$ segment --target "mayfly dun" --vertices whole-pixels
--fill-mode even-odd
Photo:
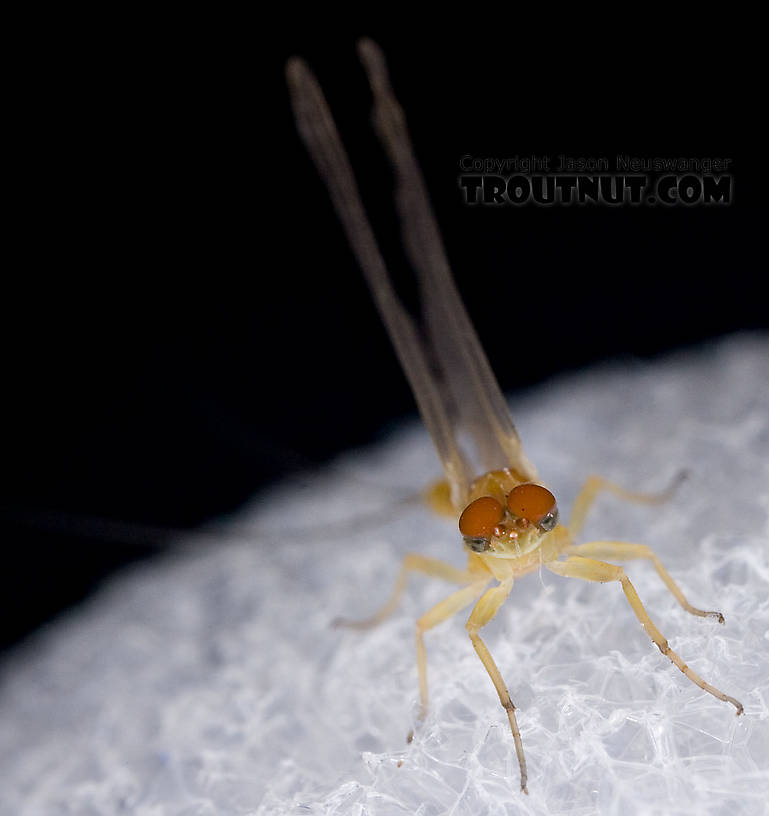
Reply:
[[[742,703],[706,682],[683,661],[653,623],[626,573],[613,560],[648,559],[679,604],[690,614],[724,621],[721,613],[693,608],[649,546],[610,540],[573,543],[598,492],[609,491],[623,499],[654,504],[667,498],[676,484],[656,496],[630,492],[599,477],[590,477],[577,497],[568,523],[560,523],[556,500],[524,453],[505,401],[457,291],[409,137],[402,109],[394,97],[382,51],[367,38],[357,46],[374,98],[374,126],[392,164],[396,181],[395,200],[408,259],[416,272],[421,297],[423,325],[418,326],[397,297],[359,195],[352,169],[318,82],[303,60],[294,57],[287,64],[287,76],[298,129],[325,183],[411,387],[442,464],[446,487],[442,500],[456,515],[462,545],[468,554],[464,571],[435,559],[413,554],[406,557],[390,601],[371,619],[345,624],[362,629],[380,622],[395,609],[409,572],[420,572],[461,586],[421,617],[415,625],[421,720],[427,712],[428,696],[424,633],[469,606],[473,606],[465,628],[508,717],[520,771],[520,788],[527,794],[527,767],[514,704],[497,664],[480,634],[510,594],[515,579],[544,566],[558,575],[598,582],[618,581],[634,613],[657,648],[702,690],[735,707],[738,715],[743,711]],[[457,439],[461,431],[472,440],[479,466],[475,471]],[[440,492],[433,493],[433,503],[439,505]]]

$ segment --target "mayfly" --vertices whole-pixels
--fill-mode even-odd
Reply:
[[[512,591],[514,580],[543,566],[559,575],[597,582],[618,581],[636,617],[655,644],[695,685],[743,713],[742,703],[701,679],[671,647],[652,621],[624,570],[608,560],[648,559],[680,605],[691,614],[723,620],[721,613],[693,608],[649,546],[609,540],[578,544],[573,543],[597,494],[604,489],[627,500],[651,503],[666,499],[676,484],[657,495],[633,493],[599,477],[590,477],[576,498],[569,524],[560,524],[556,501],[525,454],[501,392],[455,286],[422,177],[413,152],[402,109],[393,94],[383,54],[373,42],[363,38],[357,48],[374,97],[374,126],[393,167],[396,185],[395,200],[408,259],[417,274],[424,324],[418,326],[397,297],[359,195],[352,168],[317,80],[301,58],[288,60],[287,75],[298,129],[327,188],[413,392],[423,420],[430,433],[443,468],[447,493],[433,492],[434,505],[442,497],[455,514],[468,560],[465,570],[416,554],[407,555],[391,598],[373,618],[348,625],[364,628],[380,622],[395,609],[409,572],[419,572],[458,584],[460,588],[423,615],[415,625],[421,720],[426,716],[428,696],[424,633],[473,604],[466,626],[470,640],[491,680],[509,721],[518,761],[522,791],[527,793],[527,766],[514,703],[495,661],[480,634]],[[471,439],[480,465],[478,477],[457,439],[462,431]]]

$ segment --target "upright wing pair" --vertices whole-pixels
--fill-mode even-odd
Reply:
[[[482,470],[512,469],[522,481],[536,481],[537,471],[525,455],[503,396],[458,293],[412,147],[403,112],[392,91],[383,54],[374,42],[363,38],[357,47],[374,96],[374,126],[394,168],[395,198],[405,249],[418,278],[422,311],[422,326],[417,326],[397,296],[360,197],[352,169],[318,82],[302,59],[294,58],[288,62],[287,73],[292,100],[300,133],[326,185],[415,396],[422,418],[432,437],[450,487],[453,507],[459,512],[467,503],[468,489],[475,474],[457,439],[460,428],[471,434]]]

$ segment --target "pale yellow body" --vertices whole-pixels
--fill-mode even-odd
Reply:
[[[423,420],[432,437],[447,482],[429,489],[426,497],[433,508],[456,519],[472,500],[491,495],[504,507],[511,489],[523,483],[538,483],[538,472],[525,454],[505,401],[454,283],[423,180],[414,156],[403,113],[391,89],[383,53],[372,41],[363,38],[357,46],[374,98],[374,125],[391,162],[395,177],[395,199],[407,256],[415,270],[423,303],[421,331],[397,296],[359,194],[353,172],[320,87],[303,60],[289,60],[287,75],[299,131],[325,183],[413,392]],[[378,613],[364,622],[342,622],[357,629],[372,626],[394,611],[410,571],[417,571],[458,584],[459,588],[417,620],[416,639],[422,717],[427,709],[428,697],[424,632],[474,603],[466,626],[470,639],[493,683],[510,722],[521,772],[521,787],[526,792],[527,772],[514,706],[498,668],[479,633],[510,594],[515,579],[543,566],[560,575],[601,582],[618,581],[639,621],[659,649],[697,686],[742,711],[742,704],[700,679],[675,653],[652,622],[622,568],[599,559],[648,559],[683,608],[692,614],[723,619],[720,613],[693,608],[648,546],[611,541],[574,545],[574,540],[598,491],[604,488],[625,499],[651,503],[665,498],[669,492],[655,496],[632,493],[593,476],[578,496],[568,526],[556,525],[554,512],[545,523],[521,525],[514,530],[495,525],[489,538],[466,539],[481,551],[469,551],[465,570],[416,554],[406,556],[392,596]],[[459,443],[460,428],[473,439],[477,460],[487,472],[473,481],[474,469]],[[496,315],[497,303],[489,302]]]
[[[589,478],[576,500],[569,525],[558,524],[551,532],[539,534],[526,550],[518,555],[507,550],[478,553],[469,551],[466,570],[462,570],[438,560],[415,554],[407,554],[390,600],[373,617],[362,621],[341,621],[337,623],[354,628],[367,628],[380,622],[394,611],[405,587],[408,572],[420,572],[462,586],[420,617],[416,624],[416,646],[421,707],[420,720],[426,716],[428,703],[427,668],[424,633],[475,602],[466,627],[473,646],[487,671],[509,720],[521,772],[521,788],[527,793],[527,773],[524,753],[513,702],[496,663],[479,633],[493,618],[512,590],[515,579],[544,567],[559,575],[600,582],[616,581],[620,583],[633,612],[654,643],[691,681],[712,695],[735,706],[738,716],[743,710],[742,704],[706,682],[686,665],[653,623],[623,568],[599,559],[647,559],[682,607],[692,614],[724,621],[721,613],[701,610],[692,606],[649,546],[615,541],[596,541],[580,545],[574,544],[574,538],[581,529],[590,506],[600,490],[607,490],[627,500],[652,504],[667,500],[677,483],[662,493],[654,495],[630,492],[599,477]],[[486,495],[502,496],[521,481],[512,474],[495,471],[483,475],[470,486],[470,500]],[[435,484],[425,494],[434,510],[445,513],[447,490]]]

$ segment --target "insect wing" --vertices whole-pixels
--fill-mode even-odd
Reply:
[[[465,503],[471,474],[456,442],[454,428],[441,387],[431,373],[428,354],[413,321],[396,295],[369,221],[366,215],[350,163],[327,104],[317,80],[303,60],[293,57],[287,64],[287,78],[298,130],[329,192],[350,244],[360,264],[369,287],[415,397],[423,420],[431,435],[450,487],[452,502],[457,508]]]
[[[405,248],[418,277],[425,325],[432,349],[458,421],[472,435],[484,470],[512,467],[525,481],[537,480],[536,470],[525,454],[504,398],[455,285],[437,224],[414,153],[403,112],[392,91],[383,52],[372,40],[362,39],[357,47],[374,96],[374,125],[390,159],[396,176],[396,201]]]

